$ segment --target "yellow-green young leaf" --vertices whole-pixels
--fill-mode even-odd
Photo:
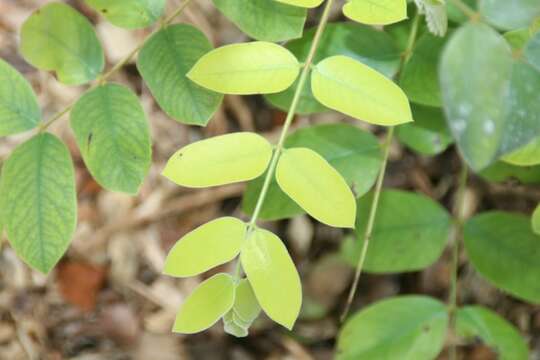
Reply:
[[[235,287],[233,278],[229,274],[220,273],[202,282],[186,300],[177,315],[173,328],[173,332],[185,334],[193,334],[205,330],[214,324],[231,309],[234,303],[234,293]]]
[[[21,36],[20,51],[26,60],[39,69],[55,71],[60,81],[70,85],[80,85],[95,79],[102,70],[104,65],[104,56],[102,48],[91,24],[85,17],[71,7],[63,3],[52,2],[35,11],[24,23],[21,30]]]
[[[255,229],[248,238],[241,252],[241,261],[242,265],[259,303],[264,311],[271,319],[287,328],[292,329],[300,310],[302,299],[302,293],[300,279],[293,262],[284,244],[275,234],[263,229]]]
[[[319,221],[331,226],[350,228],[354,227],[356,212],[356,204],[354,195],[343,178],[322,156],[307,148],[292,148],[284,151],[279,160],[276,171],[276,179],[281,189],[309,214]]]
[[[403,91],[393,82],[378,72],[356,60],[345,56],[332,56],[318,63],[313,70],[311,77],[312,92],[316,99],[324,105],[360,120],[374,124],[387,126],[396,125],[413,121],[409,102]]]
[[[540,164],[540,138],[537,139],[509,154],[502,157],[502,160],[508,163],[519,166],[531,166],[535,165]]]
[[[369,25],[387,25],[401,21],[407,18],[407,0],[349,0],[343,7],[343,11],[344,15],[352,20]]]
[[[68,149],[59,139],[47,132],[34,137],[17,147],[4,164],[0,189],[0,204],[8,238],[17,255],[29,265],[43,273],[48,273],[66,251],[75,230],[77,214],[74,169]]]
[[[215,137],[197,142],[186,146],[175,153],[169,160],[163,172],[164,176],[179,185],[196,188],[220,185],[250,180],[262,174],[266,169],[272,155],[272,147],[268,141],[256,133],[240,132]]]
[[[287,4],[299,7],[312,8],[319,6],[322,2],[324,0],[276,0],[276,1]]]
[[[231,309],[230,311],[223,316],[224,330],[227,333],[234,336],[239,338],[248,336],[248,330],[247,328],[237,324],[234,320],[233,317],[233,313]]]
[[[532,226],[533,232],[539,235],[540,235],[540,203],[535,209],[532,215]]]
[[[276,93],[284,90],[292,84],[298,75],[300,67],[298,61],[290,51],[274,43],[260,41],[228,45],[213,50],[201,57],[186,76],[198,84],[211,90],[227,94],[239,94],[243,95],[254,94]]]
[[[98,11],[113,24],[122,28],[133,29],[141,28],[149,26],[157,20],[161,15],[165,7],[165,0],[85,0],[88,5]]]
[[[231,217],[224,217],[212,221],[199,227],[182,237],[172,248],[166,258],[164,269],[165,274],[177,277],[188,277],[196,275],[229,261],[238,255],[246,233],[246,224],[238,219]]]
[[[239,320],[242,325],[249,327],[253,322],[259,315],[261,308],[259,304],[251,286],[247,279],[242,279],[236,288],[235,297],[235,302],[232,310]]]
[[[32,88],[26,79],[9,64],[0,58],[0,136],[10,135],[28,130],[36,127],[40,121],[41,115],[39,106],[35,95]]]

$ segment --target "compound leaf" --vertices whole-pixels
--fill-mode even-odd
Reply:
[[[179,122],[187,124],[205,126],[218,108],[224,96],[197,85],[185,76],[199,58],[212,49],[212,45],[203,33],[192,25],[179,24],[165,27],[149,38],[138,55],[137,66],[145,82],[161,108],[171,117]]]
[[[350,359],[392,359],[415,360],[430,360],[436,358],[443,346],[447,330],[448,318],[446,306],[437,300],[423,296],[401,296],[380,301],[369,306],[351,317],[346,323],[338,336],[337,353],[337,359],[341,360]]]
[[[217,9],[231,20],[242,31],[254,39],[273,42],[282,41],[300,37],[302,34],[307,15],[306,9],[280,3],[276,1],[266,0],[212,0]]]
[[[123,192],[136,195],[151,165],[151,142],[148,121],[136,95],[129,88],[116,84],[106,84],[89,91],[78,100],[71,113],[71,126],[75,134],[76,140],[86,165],[97,182],[109,190]]]
[[[346,56],[332,56],[318,63],[312,71],[311,80],[312,92],[316,99],[324,105],[360,120],[373,124],[388,126],[401,124],[413,121],[409,104],[407,97],[397,85],[383,75],[364,64]]]
[[[231,217],[223,217],[205,224],[188,233],[177,242],[169,252],[166,259],[163,272],[168,275],[178,277],[188,277],[197,275],[217,266],[225,263],[231,260],[238,255],[246,235],[246,224],[238,219]]]
[[[526,343],[515,327],[496,313],[480,306],[467,306],[462,308],[458,309],[456,317],[456,330],[458,335],[467,339],[480,339],[497,352],[498,358],[508,360],[527,360],[529,357],[529,351]]]
[[[466,250],[472,264],[477,271],[497,287],[517,297],[536,304],[540,303],[540,288],[537,281],[540,274],[540,265],[538,261],[540,254],[540,237],[532,232],[529,218],[519,215],[502,212],[494,211],[475,216],[466,223],[464,229],[464,237]]]
[[[164,10],[166,1],[164,0],[86,0],[86,3],[91,7],[102,14],[105,18],[113,24],[120,27],[130,29],[144,28],[153,24],[162,14]]]
[[[40,121],[41,113],[35,94],[32,88],[25,78],[8,63],[0,59],[0,136],[4,136],[19,133],[36,127]]]
[[[206,187],[250,180],[262,174],[266,169],[272,155],[272,147],[266,139],[254,133],[240,132],[215,137],[187,145],[176,152],[169,160],[162,174],[179,185],[190,187]]]
[[[289,148],[283,152],[278,162],[276,170],[276,179],[281,189],[309,214],[319,221],[328,225],[336,227],[353,227],[356,213],[356,205],[354,196],[346,181],[322,156],[307,148]]]
[[[378,174],[382,158],[379,144],[376,137],[369,133],[349,124],[337,123],[339,124],[322,124],[300,129],[288,136],[285,141],[285,148],[302,147],[309,148],[319,154],[334,168],[339,172],[357,197],[364,195],[373,185]],[[270,184],[267,195],[259,215],[259,219],[272,220],[288,218],[305,212],[282,191],[274,177]],[[245,192],[242,205],[245,213],[252,214],[264,181],[264,175],[249,183]]]
[[[297,60],[291,52],[275,43],[257,41],[253,42],[227,45],[211,51],[200,58],[189,72],[187,76],[196,83],[211,90],[227,94],[238,94],[242,95],[272,93],[283,91],[291,85],[298,75],[300,66]]]
[[[173,332],[185,334],[193,334],[205,330],[213,325],[232,308],[234,301],[234,291],[235,287],[234,280],[230,274],[220,273],[202,282],[186,300],[177,315],[173,328]]]
[[[401,21],[407,18],[407,0],[348,0],[343,7],[343,12],[345,16],[352,20],[369,25],[387,25]]]
[[[276,235],[266,230],[256,228],[249,236],[241,252],[241,263],[261,307],[271,319],[287,328],[292,329],[300,310],[302,299],[302,293],[300,279],[293,262],[284,244]]]
[[[392,190],[386,190],[381,193],[377,216],[375,221],[370,244],[364,266],[366,271],[376,273],[397,273],[422,269],[434,263],[440,256],[443,251],[449,237],[451,228],[451,218],[447,211],[436,202],[423,195],[408,192]],[[347,260],[352,266],[356,266],[362,247],[373,194],[358,201],[358,211],[356,227],[356,243],[350,242],[345,242],[342,250]]]
[[[17,255],[29,265],[43,273],[48,273],[66,251],[76,227],[77,212],[74,171],[71,158],[67,147],[56,137],[47,133],[35,136],[17,147],[3,165],[0,199],[8,238]]]
[[[80,85],[95,79],[104,67],[104,56],[102,48],[91,24],[85,17],[71,7],[63,3],[52,2],[46,5],[33,13],[22,25],[20,50],[25,59],[34,66],[43,70],[55,71],[60,81],[70,85]]]

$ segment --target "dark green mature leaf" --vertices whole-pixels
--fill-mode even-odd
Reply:
[[[494,312],[480,306],[468,306],[458,309],[456,321],[457,334],[462,337],[475,340],[479,338],[485,343],[496,351],[499,359],[508,360],[527,360],[529,357],[529,351],[525,341],[514,326]]]
[[[402,296],[381,301],[370,306],[361,311],[348,320],[338,336],[337,359],[342,360],[366,359],[430,360],[436,358],[443,346],[447,330],[448,317],[445,305],[434,299],[422,296]]]
[[[440,108],[431,107],[416,105],[412,105],[411,108],[415,122],[402,125],[396,128],[396,133],[399,140],[409,148],[423,155],[435,155],[444,151],[453,141],[445,122],[444,114]]]
[[[346,55],[362,62],[389,77],[395,75],[399,65],[399,52],[388,34],[363,25],[351,23],[335,23],[328,25],[321,38],[317,52],[314,59],[314,64],[332,55]],[[311,91],[310,79],[308,79],[302,91],[300,100],[296,112],[302,114],[307,114],[327,111],[327,109],[314,98]],[[312,28],[305,33],[302,39],[292,41],[286,46],[300,61],[304,61],[308,54],[316,29]],[[289,108],[294,92],[295,84],[288,89],[281,93],[266,95],[265,98],[273,105],[285,111]]]
[[[413,54],[404,67],[400,77],[400,85],[411,101],[421,104],[438,107],[442,105],[441,94],[438,76],[438,65],[441,52],[445,44],[446,40],[427,33],[420,37],[414,50]]]
[[[302,34],[307,14],[307,9],[280,3],[276,1],[262,0],[213,0],[216,7],[246,34],[254,39],[274,42],[287,40],[300,37]]]
[[[40,120],[41,114],[37,99],[30,85],[22,75],[6,62],[0,59],[0,136],[10,135],[32,129],[36,127]]]
[[[386,190],[381,193],[377,215],[374,226],[372,236],[364,266],[365,271],[375,273],[394,273],[419,270],[429,266],[439,258],[448,239],[451,227],[451,218],[447,211],[438,204],[426,196],[414,193],[392,190]],[[373,194],[369,194],[369,196],[359,199],[358,204],[356,231],[357,238],[355,243],[349,242],[344,243],[342,250],[345,258],[351,265],[356,266],[363,243],[364,235]]]
[[[538,32],[528,43],[526,46],[525,51],[525,55],[529,63],[534,66],[536,70],[540,71],[540,32]]]
[[[0,206],[5,222],[8,238],[17,255],[32,267],[44,273],[48,273],[64,254],[75,230],[77,215],[77,211],[74,172],[72,161],[67,147],[56,137],[47,133],[43,133],[34,137],[16,148],[4,164],[0,189]]]
[[[162,14],[164,10],[166,1],[164,0],[86,0],[86,3],[100,13],[109,21],[113,24],[120,27],[130,29],[144,28],[154,23]]]
[[[535,18],[540,16],[540,2],[537,0],[484,0],[479,2],[479,10],[482,16],[486,18],[488,22],[497,27],[506,30],[510,30],[529,26]]]
[[[502,182],[510,179],[517,180],[522,183],[529,184],[540,183],[540,166],[518,166],[499,161],[480,172],[479,175],[488,180],[494,182]]]
[[[151,142],[148,121],[136,95],[126,87],[115,84],[106,84],[88,92],[77,101],[71,113],[71,126],[75,134],[76,140],[86,165],[93,176],[103,187],[113,191],[119,191],[136,195],[151,165]]]
[[[513,59],[510,48],[504,38],[484,24],[469,24],[458,30],[450,41],[443,55],[440,70],[440,75],[447,120],[461,152],[466,160],[473,169],[478,171],[493,163],[497,158],[525,145],[540,135],[540,102],[537,97],[540,92],[540,74],[530,65]]]
[[[285,143],[285,148],[298,147],[306,147],[315,151],[325,158],[344,178],[357,196],[365,194],[374,184],[381,162],[381,154],[379,144],[374,136],[353,126],[344,124],[327,124],[301,129],[288,136]],[[270,185],[267,196],[260,213],[260,219],[272,220],[288,218],[305,212],[279,188],[274,178]],[[243,211],[251,215],[254,210],[256,202],[264,181],[264,175],[249,183],[243,199]]]
[[[39,69],[55,71],[60,81],[70,85],[80,85],[95,79],[104,67],[104,56],[102,48],[91,24],[85,17],[71,7],[63,3],[52,2],[46,5],[33,13],[22,25],[20,51],[26,60]]]
[[[529,218],[525,216],[496,211],[481,214],[474,217],[465,224],[464,231],[465,246],[471,262],[475,269],[497,287],[519,298],[535,303],[540,303],[540,284],[537,280],[540,276],[540,237],[532,232]]]
[[[182,123],[202,126],[206,125],[221,103],[223,95],[213,92],[202,87],[189,80],[186,75],[199,58],[212,49],[211,44],[201,31],[190,25],[180,24],[166,27],[151,37],[140,51],[137,63],[138,68],[142,76],[159,105],[168,115]]]

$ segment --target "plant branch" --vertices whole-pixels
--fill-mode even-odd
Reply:
[[[306,82],[308,74],[312,67],[313,60],[322,35],[327,24],[333,0],[327,0],[324,10],[319,23],[307,57],[304,63],[302,63],[302,69],[288,113],[268,168],[265,179],[254,210],[247,229],[247,237],[252,232],[255,227],[258,218],[263,205],[280,156],[283,150],[284,142],[289,129],[294,117],[300,98],[302,90]],[[241,275],[241,262],[237,259],[234,275],[235,280],[238,281]]]
[[[449,327],[452,334],[455,334],[456,324],[457,297],[458,279],[459,260],[460,244],[463,232],[464,216],[465,195],[468,176],[468,170],[467,165],[463,163],[459,177],[455,203],[453,212],[455,221],[454,225],[452,251],[452,256],[450,274],[451,272],[450,288],[448,300]],[[451,343],[449,350],[449,358],[452,360],[456,360],[456,347],[455,343]]]
[[[380,195],[386,171],[389,155],[390,148],[393,138],[395,126],[391,126],[388,130],[386,139],[382,146],[383,154],[383,159],[375,187],[374,194],[371,205],[366,228],[363,239],[363,243],[360,256],[357,264],[353,281],[347,299],[345,306],[340,318],[341,323],[344,321],[349,312],[357,289],[367,253],[372,234],[377,213]],[[418,11],[413,21],[406,48],[402,55],[399,69],[398,70],[398,79],[404,66],[410,58],[413,52],[417,37],[420,17]]]
[[[88,90],[91,90],[102,84],[109,78],[128,63],[142,48],[148,39],[157,32],[164,26],[168,25],[178,16],[182,13],[192,0],[185,0],[173,13],[162,21],[161,26],[155,29],[139,44],[127,55],[117,63],[108,71],[99,77],[96,81]],[[54,115],[49,119],[41,124],[37,129],[39,133],[43,132],[56,121],[61,118],[73,108],[76,102],[75,100],[65,108]]]

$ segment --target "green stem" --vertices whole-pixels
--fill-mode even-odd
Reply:
[[[276,146],[267,171],[262,188],[260,193],[253,213],[249,223],[248,222],[247,238],[254,229],[264,202],[279,159],[284,147],[284,142],[290,126],[293,120],[300,98],[301,94],[312,66],[313,60],[322,35],[327,24],[333,0],[327,0],[324,10],[319,23],[306,60],[302,65],[302,70],[296,87],[295,92],[284,123],[278,142]],[[234,277],[237,282],[241,274],[241,262],[237,260]]]
[[[449,324],[450,333],[455,334],[456,324],[457,297],[458,283],[459,255],[464,222],[465,221],[464,216],[465,195],[468,176],[468,167],[463,163],[459,177],[454,210],[453,212],[455,221],[454,228],[453,237],[451,267],[450,271],[451,273],[450,288],[448,300],[448,312],[450,321]],[[453,341],[449,349],[449,360],[456,360],[456,345]]]
[[[469,6],[468,4],[461,0],[450,0],[451,3],[463,13],[472,21],[479,21],[481,17],[479,13]]]
[[[117,63],[108,71],[99,77],[96,81],[88,90],[94,89],[98,86],[104,84],[108,78],[109,78],[128,63],[142,48],[148,39],[164,26],[168,25],[178,16],[182,13],[192,0],[185,0],[172,14],[164,19],[161,26],[157,28],[139,44],[127,55]],[[41,124],[37,129],[39,133],[43,132],[56,121],[61,118],[73,108],[76,102],[75,100],[65,108],[54,115],[49,119]]]
[[[386,171],[391,143],[392,143],[395,127],[391,126],[388,130],[385,142],[382,146],[383,154],[383,159],[375,187],[367,224],[363,239],[363,243],[360,256],[357,264],[353,281],[347,299],[344,309],[339,320],[343,322],[350,310],[358,285],[372,235],[374,225],[377,213],[380,195]],[[398,70],[398,78],[401,73],[404,66],[411,57],[415,45],[418,32],[420,16],[416,12],[411,28],[406,48],[402,55],[400,66]]]

